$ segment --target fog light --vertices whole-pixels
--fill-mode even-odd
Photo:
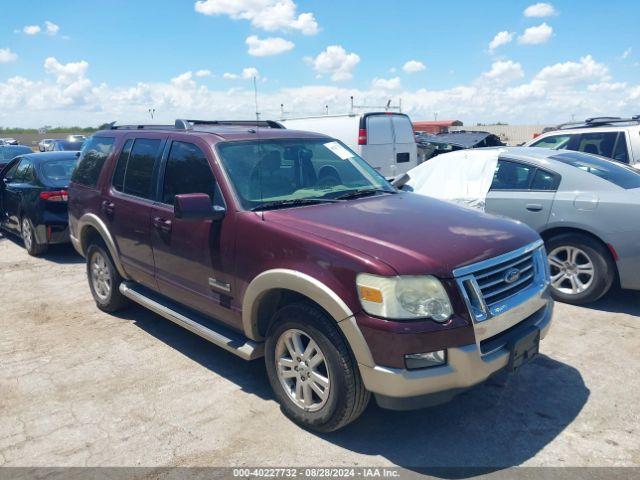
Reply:
[[[405,354],[405,360],[406,368],[412,370],[432,367],[446,364],[446,350],[432,352],[415,354]]]

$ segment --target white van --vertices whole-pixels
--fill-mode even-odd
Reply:
[[[357,153],[384,176],[388,178],[396,177],[417,166],[417,150],[411,121],[407,115],[393,112],[374,112],[373,113],[332,115],[281,120],[280,123],[289,129],[302,130],[325,134],[340,140]]]

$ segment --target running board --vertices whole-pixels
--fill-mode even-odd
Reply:
[[[241,334],[232,331],[220,325],[214,325],[214,321],[209,320],[195,312],[191,312],[169,300],[161,297],[153,292],[147,293],[145,288],[129,282],[121,282],[119,289],[122,294],[134,302],[189,330],[216,345],[246,360],[252,360],[264,356],[264,344],[250,340]],[[206,327],[203,323],[207,323]]]

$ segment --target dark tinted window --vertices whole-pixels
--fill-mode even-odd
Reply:
[[[189,193],[205,193],[209,195],[213,203],[216,190],[216,182],[205,154],[197,146],[190,143],[178,142],[173,142],[165,169],[162,198],[163,203],[173,204],[175,195]]]
[[[125,172],[131,149],[134,140],[130,139],[125,142],[125,143],[117,161],[116,166],[113,177],[112,183],[114,188],[119,191],[123,191],[124,184],[124,180]]]
[[[531,186],[531,190],[553,191],[557,190],[560,182],[560,178],[558,175],[542,170],[538,169],[535,174]]]
[[[14,180],[23,182],[27,182],[33,180],[33,168],[32,161],[24,157],[19,163],[18,167],[14,176]]]
[[[640,188],[640,171],[622,164],[604,159],[572,152],[573,153],[564,153],[555,155],[550,158],[575,167],[599,177],[625,189]]]
[[[626,142],[626,136],[625,132],[620,132],[612,155],[612,159],[625,163],[629,163],[628,152]]]
[[[11,179],[13,180],[15,177],[16,172],[19,165],[19,161],[16,161],[16,162],[7,172],[4,176],[4,178]]]
[[[492,190],[528,190],[535,170],[535,167],[511,161],[499,160],[491,187]]]
[[[124,193],[144,198],[152,198],[152,181],[154,166],[159,153],[162,141],[158,139],[139,139],[135,140],[126,168],[124,182]]]
[[[52,160],[40,163],[40,173],[42,181],[47,185],[60,186],[66,186],[71,176],[77,162],[75,156],[67,159]]]
[[[79,158],[77,167],[72,176],[72,181],[76,183],[92,187],[96,186],[99,176],[105,161],[113,149],[115,139],[111,137],[99,137],[93,136],[84,145]]]
[[[617,138],[618,132],[594,132],[581,134],[577,145],[572,145],[567,149],[608,157],[612,157],[612,154],[615,142]]]

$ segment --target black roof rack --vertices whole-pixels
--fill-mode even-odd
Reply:
[[[614,125],[619,123],[640,124],[640,115],[636,115],[629,118],[614,117],[610,116],[594,117],[588,118],[583,122],[573,122],[561,124],[556,127],[557,130],[577,128],[586,128],[598,126]]]
[[[108,125],[110,125],[110,129],[115,130],[121,129],[122,130],[139,130],[143,129],[162,130],[170,129],[175,128],[171,125],[157,125],[159,124],[152,125],[140,124],[120,125],[116,125],[116,122],[112,122]]]
[[[259,127],[278,129],[284,129],[285,127],[278,122],[270,120],[205,120],[181,119],[177,119],[175,122],[175,128],[181,130],[192,130],[194,126],[236,126]]]

